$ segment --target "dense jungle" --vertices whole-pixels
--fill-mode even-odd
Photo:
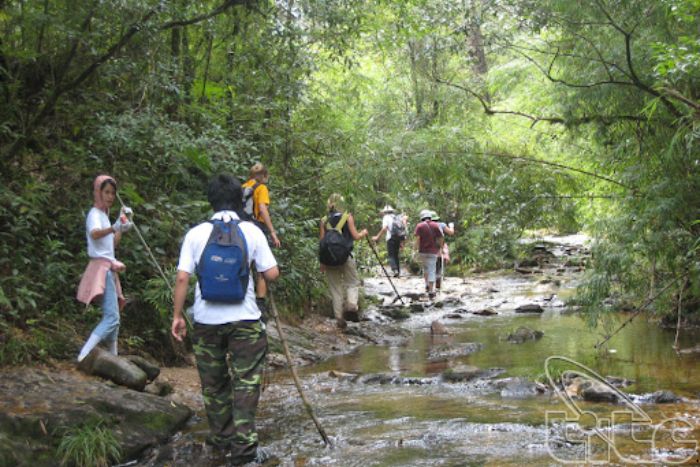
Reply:
[[[121,315],[120,347],[124,353],[146,354],[165,366],[186,365],[189,342],[180,347],[171,337],[172,291],[180,247],[185,231],[212,215],[205,192],[210,176],[226,171],[246,180],[250,166],[259,161],[269,168],[270,210],[282,247],[272,249],[282,272],[273,289],[283,322],[293,327],[315,318],[333,316],[326,284],[318,262],[318,227],[330,194],[343,194],[359,228],[380,231],[382,206],[391,205],[416,225],[419,211],[430,208],[455,225],[448,276],[466,281],[474,275],[516,268],[531,255],[531,238],[585,234],[589,256],[565,304],[577,310],[575,329],[583,335],[603,326],[609,336],[624,315],[665,328],[688,339],[700,322],[700,8],[698,0],[204,0],[195,2],[142,0],[0,0],[0,368],[44,367],[73,361],[82,342],[100,317],[100,308],[76,302],[75,291],[87,263],[84,217],[92,204],[92,181],[98,174],[112,174],[141,234],[124,236],[116,255],[128,268],[120,276],[128,302]],[[382,274],[372,250],[359,241],[355,253],[359,271],[371,289]],[[378,242],[379,258],[386,261],[386,248]],[[401,254],[412,263],[410,246]]]

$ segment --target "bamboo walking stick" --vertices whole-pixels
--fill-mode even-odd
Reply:
[[[289,367],[291,374],[304,406],[307,412],[313,421],[326,446],[333,446],[331,441],[317,418],[311,405],[305,395],[302,388],[294,365],[291,356],[287,342],[283,332],[276,305],[272,291],[269,291],[269,296],[272,314],[273,316]]]
[[[366,237],[368,243],[379,263],[385,275],[389,281],[393,289],[396,294],[396,297],[392,303],[398,299],[402,305],[406,305],[405,304],[402,298],[386,270],[373,244],[369,237]]]

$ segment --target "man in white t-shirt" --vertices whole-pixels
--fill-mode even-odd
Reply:
[[[229,457],[234,466],[260,460],[266,455],[258,446],[255,418],[262,379],[262,371],[267,349],[265,326],[255,300],[253,279],[249,278],[244,299],[239,303],[221,303],[202,299],[199,282],[196,287],[193,311],[193,349],[196,357],[210,430],[207,442],[220,455]],[[180,342],[186,334],[186,325],[183,312],[190,277],[195,271],[213,228],[212,222],[204,222],[189,230],[182,243],[174,293],[174,315],[170,332]],[[215,213],[211,219],[238,220],[236,212],[241,209],[242,193],[240,181],[232,175],[221,174],[213,177],[208,186],[208,199]],[[278,267],[263,232],[250,222],[244,221],[239,224],[246,245],[249,264],[254,263],[257,271],[268,281],[274,281],[279,275]]]

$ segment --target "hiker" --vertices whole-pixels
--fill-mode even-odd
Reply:
[[[267,347],[265,325],[261,320],[261,312],[257,306],[249,268],[252,263],[266,281],[274,281],[279,275],[277,263],[262,231],[251,222],[239,220],[237,212],[241,209],[242,193],[240,181],[232,175],[218,174],[211,179],[208,186],[208,199],[214,213],[210,221],[201,223],[188,231],[182,243],[173,298],[174,310],[171,333],[176,340],[182,341],[186,334],[186,325],[183,313],[190,275],[198,271],[198,281],[195,290],[192,339],[210,431],[207,441],[217,455],[230,456],[232,464],[239,465],[253,461],[262,462],[269,453],[259,448],[255,420]],[[228,298],[228,302],[202,298],[222,279],[215,275],[211,281],[203,272],[204,266],[216,264],[214,253],[210,264],[205,254],[214,238],[215,229],[230,228],[232,224],[217,224],[217,220],[238,222],[238,229],[229,230],[236,240],[244,240],[237,252],[248,250],[242,257],[248,260],[237,262],[239,268],[229,286],[218,291],[241,290],[241,296]]]
[[[112,223],[107,215],[115,200],[117,187],[115,179],[108,175],[100,175],[93,181],[93,192],[94,204],[86,216],[87,252],[90,260],[83,274],[78,288],[77,299],[87,305],[101,297],[102,319],[94,329],[80,351],[77,359],[80,363],[101,342],[105,342],[110,354],[118,355],[118,336],[120,320],[119,313],[125,302],[118,276],[127,267],[115,258],[115,250],[123,234],[133,226],[126,215],[132,211],[123,207],[116,221]]]
[[[343,329],[347,327],[346,320],[359,322],[358,299],[358,294],[360,283],[357,274],[355,261],[351,254],[354,240],[360,240],[369,234],[366,228],[358,232],[356,228],[353,215],[346,210],[344,198],[339,194],[332,194],[327,201],[328,214],[321,219],[319,230],[321,242],[320,253],[321,269],[326,275],[331,294],[333,310],[338,328]],[[332,234],[331,230],[340,231],[336,249],[331,246],[323,246],[331,243],[326,234]],[[347,306],[344,313],[343,309],[343,302],[347,294]],[[335,251],[339,257],[335,261]]]
[[[444,272],[444,265],[450,262],[449,249],[447,242],[445,240],[439,252],[436,263],[436,276],[435,287],[436,291],[440,291]],[[431,220],[435,221],[443,234],[443,238],[446,235],[454,236],[455,232],[454,227],[454,223],[448,223],[441,222],[439,215],[435,211],[431,211]]]
[[[281,244],[272,223],[269,211],[270,199],[267,184],[269,180],[269,173],[266,167],[260,163],[255,163],[251,168],[249,172],[249,178],[242,186],[243,193],[241,218],[251,221],[261,229],[274,247],[279,248]],[[267,306],[266,302],[267,288],[263,274],[257,272],[255,286],[256,298],[257,304],[266,320],[267,312]]]
[[[432,214],[430,210],[422,210],[419,215],[420,221],[416,226],[415,231],[415,249],[419,254],[420,260],[423,270],[426,287],[426,291],[430,299],[435,297],[436,266],[438,254],[444,242],[444,237],[437,223],[431,220]]]
[[[393,272],[393,276],[398,278],[400,275],[400,267],[399,254],[404,245],[406,238],[407,217],[401,214],[397,214],[391,205],[386,205],[379,213],[383,215],[382,222],[382,229],[371,239],[376,243],[382,234],[386,232],[387,249],[389,260],[389,264]]]

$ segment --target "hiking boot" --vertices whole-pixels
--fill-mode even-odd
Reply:
[[[343,330],[347,328],[347,324],[346,320],[341,318],[337,318],[336,320],[336,324],[338,328],[338,329]]]
[[[436,293],[434,292],[430,292],[428,293],[428,297],[431,301],[432,300],[436,297]]]

